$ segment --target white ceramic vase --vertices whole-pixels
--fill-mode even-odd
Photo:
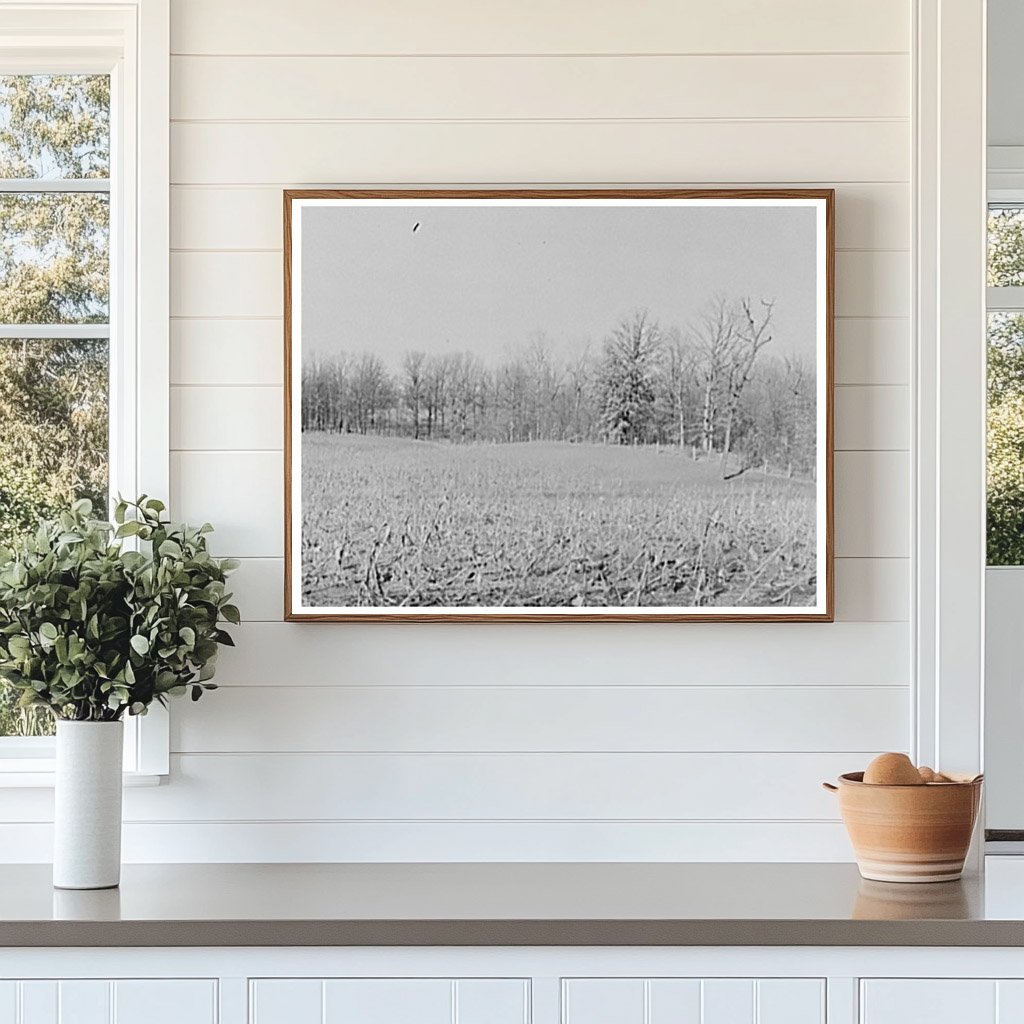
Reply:
[[[57,764],[56,771],[54,857],[53,885],[66,889],[99,889],[117,887],[120,877],[122,808],[123,723],[119,722],[80,722],[58,720],[56,731]]]

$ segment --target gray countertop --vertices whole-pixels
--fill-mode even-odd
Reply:
[[[852,864],[797,864],[452,863],[446,864],[126,865],[120,889],[96,892],[54,891],[48,865],[14,865],[0,869],[0,946],[193,946],[600,945],[843,945],[1024,946],[1024,914],[1020,898],[1008,899],[1005,911],[994,910],[978,876],[952,883],[901,885],[863,881]],[[1024,882],[1024,865],[1011,882],[1016,893]]]

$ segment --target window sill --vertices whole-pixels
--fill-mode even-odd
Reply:
[[[0,768],[0,789],[17,788],[53,788],[55,783],[55,771],[51,768],[41,768],[37,762],[31,769],[21,770],[13,766]],[[152,787],[161,785],[169,776],[164,775],[139,772],[124,772],[123,783],[126,788]]]

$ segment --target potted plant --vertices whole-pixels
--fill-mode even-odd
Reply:
[[[238,561],[214,559],[207,550],[208,523],[196,528],[168,523],[163,502],[144,496],[135,501],[118,501],[113,524],[93,518],[91,502],[80,500],[8,549],[0,549],[0,677],[20,691],[23,708],[44,707],[56,717],[57,761],[55,808],[54,885],[61,888],[108,888],[119,884],[123,729],[123,716],[145,714],[154,700],[165,706],[170,696],[189,694],[196,701],[211,684],[219,644],[234,645],[222,623],[239,623],[239,613],[226,590],[226,578]]]

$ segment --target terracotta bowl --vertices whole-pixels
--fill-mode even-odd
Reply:
[[[961,876],[980,806],[982,776],[962,777],[961,781],[913,786],[865,784],[862,772],[840,775],[838,786],[823,784],[829,791],[838,792],[841,814],[852,843],[861,875],[866,879],[889,882],[925,883],[956,880]]]

